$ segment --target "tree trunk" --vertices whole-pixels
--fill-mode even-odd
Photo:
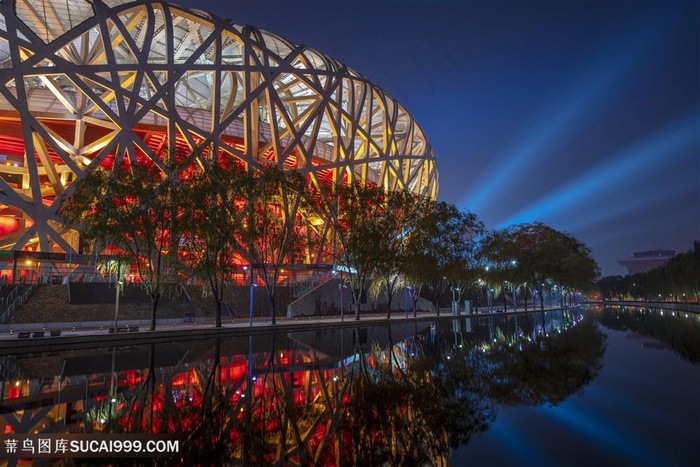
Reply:
[[[528,310],[528,302],[529,288],[527,287],[525,287],[524,296],[525,294],[524,301],[524,311],[527,312]]]
[[[354,286],[352,287],[354,304],[355,312],[355,320],[360,320],[360,311],[361,301],[365,283],[365,279],[361,279],[357,281],[358,285],[357,291]]]
[[[387,307],[388,307],[387,312],[387,319],[391,319],[391,308],[393,296],[394,287],[391,285],[390,281],[387,281],[387,292],[388,296]]]
[[[274,292],[268,292],[268,296],[270,301],[271,323],[273,325],[277,324],[276,323],[276,313],[275,300],[275,296]]]
[[[217,296],[215,301],[216,307],[216,327],[219,328],[222,326],[222,317],[221,319],[222,313],[222,302]]]
[[[221,316],[223,297],[223,283],[219,287],[219,282],[211,277],[209,279],[209,285],[215,304],[215,326],[219,329],[221,326]]]
[[[436,308],[437,316],[440,316],[440,304],[439,299],[440,297],[439,288],[436,288]]]
[[[152,432],[153,428],[153,422],[155,417],[154,412],[155,386],[156,382],[155,376],[150,379],[150,398],[148,398],[149,402],[149,432],[153,433]],[[149,375],[155,375],[155,344],[150,344],[149,349]]]
[[[502,294],[503,308],[503,312],[506,312],[507,310],[507,303],[505,293],[505,287],[506,286],[502,285]]]
[[[159,301],[160,295],[161,294],[153,293],[150,295],[151,299],[151,316],[150,331],[156,331],[157,315],[157,309]]]

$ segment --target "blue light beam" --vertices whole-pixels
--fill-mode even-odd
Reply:
[[[587,65],[588,72],[578,74],[579,78],[557,97],[553,98],[549,109],[540,111],[540,115],[527,131],[502,154],[494,158],[486,174],[480,178],[481,182],[467,195],[462,198],[460,205],[474,212],[481,212],[493,202],[497,201],[504,188],[512,185],[527,167],[536,164],[549,156],[547,149],[565,137],[572,131],[578,131],[581,122],[601,109],[599,104],[606,102],[606,95],[623,76],[628,67],[640,59],[646,58],[649,48],[657,46],[659,34],[665,30],[668,24],[668,18],[659,21],[658,17],[644,19],[641,25],[636,23],[627,32],[619,45],[612,51],[607,51],[592,64]]]
[[[577,231],[593,227],[604,223],[610,220],[617,219],[621,216],[643,206],[656,206],[668,203],[694,191],[700,195],[697,181],[687,180],[684,182],[680,180],[666,186],[662,191],[654,190],[647,190],[633,197],[617,198],[615,203],[607,203],[604,210],[602,207],[594,210],[587,210],[586,216],[570,216],[571,220],[566,226],[567,230],[572,231]],[[630,230],[617,230],[616,235],[628,235],[638,227],[630,226]],[[614,233],[609,231],[606,235],[610,238]]]
[[[698,141],[698,113],[692,112],[656,134],[611,158],[605,163],[593,168],[588,172],[505,220],[497,224],[498,229],[509,225],[535,221],[545,221],[558,213],[573,209],[580,205],[589,204],[598,196],[609,194],[602,189],[612,187],[614,183],[630,178],[641,172],[648,170],[656,164],[661,163],[675,152],[696,146]]]

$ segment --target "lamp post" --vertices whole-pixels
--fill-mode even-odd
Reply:
[[[405,313],[405,317],[408,318],[408,303],[409,291],[410,287],[406,287],[405,285],[404,290],[404,301]]]
[[[116,346],[114,346],[112,350],[112,363],[110,383],[110,399],[111,403],[116,403],[116,386],[115,381],[117,378],[115,370],[116,356]]]
[[[114,326],[114,331],[116,334],[117,330],[118,323],[119,303],[120,293],[123,286],[123,281],[120,280],[116,282],[116,292],[115,303]]]
[[[452,295],[452,310],[453,314],[459,314],[459,302],[460,288],[458,287],[451,287]]]
[[[515,282],[512,282],[512,287],[513,307],[513,311],[517,313],[517,287]],[[515,260],[511,260],[510,263],[512,269],[518,268],[517,267],[517,261]]]
[[[440,316],[440,303],[439,299],[440,295],[440,290],[444,288],[446,283],[447,277],[443,275],[443,281],[436,290],[437,294],[437,316]]]
[[[116,402],[116,392],[117,386],[116,381],[117,377],[115,369],[116,357],[116,346],[114,346],[112,352],[112,357],[110,389],[110,399],[112,403]],[[123,282],[120,280],[116,282],[115,310],[114,319],[114,332],[116,335],[118,328],[119,299]]]
[[[341,322],[345,321],[344,320],[344,299],[343,301],[344,290],[346,287],[343,280],[342,276],[342,272],[341,271],[340,278],[340,282],[339,286],[340,294],[340,310]]]
[[[254,271],[251,264],[250,271],[250,280],[249,303],[249,323],[250,327],[253,327],[254,303]],[[243,268],[244,270],[248,267],[244,266]]]
[[[486,265],[484,269],[485,273],[484,275],[486,279],[484,280],[484,284],[486,291],[486,297],[488,313],[493,313],[492,300],[492,293],[493,291],[491,287],[492,279],[490,272],[490,266]]]

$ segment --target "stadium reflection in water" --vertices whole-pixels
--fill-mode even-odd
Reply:
[[[496,418],[496,406],[528,406],[555,405],[582,389],[600,373],[607,339],[596,323],[617,317],[621,312],[587,313],[577,310],[400,323],[389,326],[310,331],[110,349],[78,350],[56,354],[4,356],[2,364],[7,374],[3,381],[0,426],[4,433],[112,432],[117,433],[176,433],[182,438],[182,450],[178,459],[162,459],[158,463],[215,465],[230,462],[243,464],[386,465],[448,465],[452,449],[467,444],[474,434],[487,430]]]

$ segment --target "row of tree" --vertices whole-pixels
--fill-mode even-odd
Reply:
[[[391,191],[354,180],[321,182],[303,177],[299,172],[268,166],[245,168],[233,158],[215,160],[203,153],[167,156],[158,164],[122,162],[109,170],[99,167],[69,188],[70,197],[63,203],[59,213],[66,224],[80,230],[84,238],[96,242],[96,248],[114,254],[127,256],[152,302],[151,329],[155,329],[158,300],[179,287],[182,280],[194,278],[206,283],[216,301],[216,324],[220,327],[224,288],[244,269],[257,275],[266,288],[273,325],[276,317],[275,291],[283,269],[294,264],[334,264],[340,266],[352,290],[355,318],[359,320],[361,296],[370,285],[388,296],[387,317],[391,312],[391,297],[402,287],[410,297],[414,312],[422,291],[429,287],[434,290],[438,304],[440,291],[448,287],[454,304],[479,281],[504,295],[507,289],[519,290],[527,298],[534,290],[541,296],[545,287],[583,288],[597,276],[597,267],[587,247],[569,235],[540,224],[526,224],[488,233],[476,215],[446,203],[432,201],[405,190]]]
[[[700,302],[700,240],[696,240],[692,249],[671,258],[662,266],[653,269],[647,272],[624,276],[607,276],[599,280],[597,284],[601,297],[605,299],[626,299],[654,301],[691,301]]]
[[[500,288],[505,307],[506,291],[510,291],[511,296],[516,305],[520,296],[526,307],[530,297],[537,297],[542,310],[544,307],[544,293],[552,293],[556,288],[563,305],[572,303],[575,291],[588,290],[599,275],[599,269],[588,246],[569,234],[560,232],[544,224],[538,222],[516,225],[489,233],[483,242],[482,255],[485,259],[485,269],[489,284]]]

